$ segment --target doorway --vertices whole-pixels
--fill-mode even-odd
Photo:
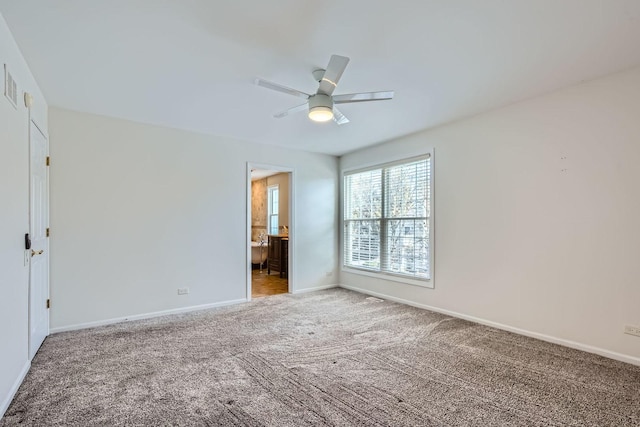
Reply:
[[[293,171],[289,169],[267,165],[248,164],[248,204],[247,227],[249,239],[248,260],[247,299],[263,297],[285,293],[292,291],[292,270],[293,236],[292,229],[293,219],[292,215]]]

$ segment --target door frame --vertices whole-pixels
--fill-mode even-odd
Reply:
[[[32,167],[32,141],[34,129],[41,134],[45,141],[45,157],[49,157],[49,139],[47,135],[32,117],[29,121],[29,221],[29,236],[33,239],[32,218],[33,205],[32,194],[32,176],[33,172]],[[35,355],[37,348],[32,355],[32,350],[34,339],[32,332],[33,322],[33,314],[35,309],[32,298],[34,290],[32,263],[33,261],[32,256],[27,254],[29,261],[29,279],[28,320],[29,329],[28,334],[28,355],[30,361]],[[45,239],[44,252],[43,256],[47,258],[46,265],[47,272],[46,289],[46,298],[50,299],[50,242],[48,236]],[[47,163],[46,170],[46,203],[47,229],[50,223],[50,171]],[[39,309],[44,309],[47,320],[47,328],[45,338],[50,334],[50,311],[48,307],[42,307]]]
[[[251,301],[252,286],[251,253],[252,216],[251,191],[251,169],[259,169],[272,170],[289,174],[289,188],[288,193],[289,201],[288,205],[289,221],[288,227],[290,231],[289,237],[288,254],[288,293],[295,293],[296,274],[295,269],[296,252],[295,211],[295,201],[294,197],[295,193],[296,172],[294,168],[277,165],[254,162],[248,161],[246,165],[246,199],[246,211],[247,215],[246,224],[246,237],[245,241],[246,253],[246,300]]]

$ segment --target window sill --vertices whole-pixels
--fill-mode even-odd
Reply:
[[[432,279],[426,280],[414,279],[407,277],[384,273],[371,271],[352,268],[343,266],[341,271],[346,273],[366,276],[384,280],[392,281],[410,285],[422,287],[432,289],[434,288],[434,284]]]

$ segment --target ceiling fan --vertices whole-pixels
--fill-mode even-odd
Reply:
[[[309,94],[259,78],[254,81],[256,85],[306,99],[306,103],[285,110],[274,115],[275,118],[282,118],[299,111],[308,110],[308,116],[312,121],[323,122],[333,119],[338,125],[346,124],[350,121],[334,105],[339,104],[386,100],[392,99],[395,91],[386,91],[336,95],[332,95],[349,61],[348,57],[332,55],[326,69],[315,69],[312,74],[315,80],[320,83],[316,94]]]

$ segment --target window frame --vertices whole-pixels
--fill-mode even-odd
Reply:
[[[267,216],[268,222],[267,226],[268,234],[273,235],[278,235],[280,227],[279,220],[279,208],[280,204],[279,189],[279,184],[274,184],[267,186]],[[277,201],[278,211],[273,213],[273,194],[274,190],[277,191]],[[274,216],[277,220],[277,224],[275,228],[275,233],[273,233],[273,227],[272,225],[273,219]]]
[[[370,277],[428,288],[435,288],[435,272],[434,268],[435,252],[435,216],[434,201],[435,197],[434,172],[434,150],[430,149],[415,156],[397,159],[390,162],[371,164],[344,169],[341,174],[341,193],[340,226],[340,260],[342,272]],[[429,264],[430,278],[420,278],[393,272],[372,270],[364,268],[359,268],[345,264],[345,224],[349,220],[345,220],[345,210],[348,203],[346,199],[345,177],[354,174],[397,166],[425,159],[430,159],[430,179],[428,183],[430,193],[428,211],[430,215],[426,218],[429,229],[428,235],[429,241]],[[382,254],[384,238],[383,223],[394,219],[386,217],[383,212],[380,219],[374,219],[380,222],[380,250]],[[385,198],[384,188],[381,188],[382,198]]]

